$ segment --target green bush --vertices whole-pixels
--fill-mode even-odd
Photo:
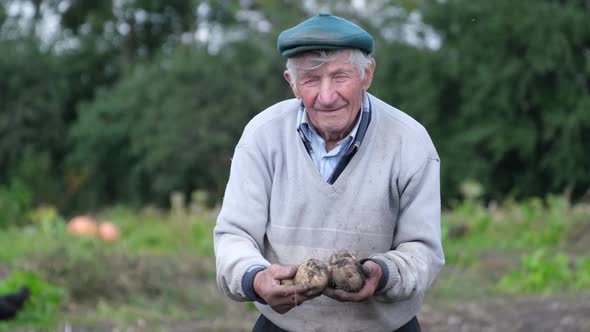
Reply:
[[[160,211],[144,212],[136,212],[131,209],[119,206],[101,213],[100,219],[112,221],[120,227],[121,236],[116,245],[131,253],[138,254],[148,253],[153,254],[181,254],[188,253],[192,255],[209,257],[213,255],[213,232],[214,222],[203,216],[186,214],[178,216]]]
[[[30,291],[30,297],[23,308],[14,320],[9,322],[0,322],[0,330],[10,330],[10,326],[31,326],[49,328],[53,326],[57,321],[59,311],[67,298],[67,291],[64,289],[51,284],[47,282],[34,273],[30,272],[14,272],[5,280],[0,282],[0,294],[16,292],[23,286],[27,286]]]
[[[570,259],[566,253],[540,249],[533,253],[522,257],[521,266],[515,271],[510,273],[502,278],[498,284],[499,288],[511,292],[539,293],[562,293],[568,291],[573,291],[579,289],[590,289],[590,258],[584,258],[575,262]]]
[[[29,188],[17,179],[13,179],[7,186],[0,186],[0,228],[13,225],[21,225],[27,223],[27,215],[32,206],[32,194]]]
[[[588,246],[587,241],[590,230],[588,222],[588,205],[571,206],[564,196],[549,196],[544,199],[533,198],[520,202],[510,201],[497,205],[484,206],[480,201],[472,198],[453,204],[453,208],[444,212],[442,218],[442,233],[448,274],[446,282],[465,282],[466,275],[476,274],[476,279],[484,285],[488,282],[490,292],[504,291],[512,293],[547,293],[568,292],[590,289],[590,257],[586,256]]]
[[[545,201],[535,198],[525,201],[520,205],[523,221],[522,225],[523,231],[521,240],[524,246],[533,247],[553,247],[559,245],[563,240],[568,226],[571,226],[571,216],[569,204],[566,198],[557,196],[548,196]]]
[[[575,268],[576,266],[575,274],[576,276],[574,284],[574,289],[586,289],[586,290],[590,289],[590,257],[586,257],[584,258],[580,258],[576,263]]]
[[[559,196],[549,196],[545,199],[532,198],[519,203],[509,201],[501,205],[486,207],[480,201],[469,199],[453,204],[453,208],[445,211],[442,216],[442,229],[443,241],[448,262],[452,264],[461,264],[476,263],[481,250],[508,251],[549,248],[557,248],[566,242],[568,233],[576,216],[565,197]]]

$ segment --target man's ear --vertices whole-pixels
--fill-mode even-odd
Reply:
[[[367,91],[371,85],[376,66],[376,62],[374,58],[371,58],[371,63],[365,70],[365,75],[363,80],[362,85],[363,90]]]
[[[299,94],[297,89],[296,86],[295,82],[291,76],[288,70],[285,70],[283,75],[285,79],[289,84],[293,93],[297,99],[298,97],[299,99]]]

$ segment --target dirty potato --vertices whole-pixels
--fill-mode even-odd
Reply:
[[[328,285],[330,277],[329,267],[327,263],[315,259],[311,259],[298,267],[295,277],[292,279],[281,280],[281,285],[306,285],[310,289],[304,294],[307,296],[312,296],[321,293]]]
[[[331,256],[329,260],[330,266],[331,287],[343,290],[349,292],[358,292],[365,285],[365,276],[361,265],[353,254],[345,251],[340,251]]]
[[[357,257],[350,252],[345,250],[341,250],[336,252],[330,256],[328,261],[331,265],[336,263],[339,260],[348,258],[356,261],[357,259]]]

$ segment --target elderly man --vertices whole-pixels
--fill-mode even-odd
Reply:
[[[278,41],[279,52],[287,59],[287,69],[284,74],[296,98],[277,103],[259,114],[247,125],[235,150],[222,208],[214,231],[218,286],[224,294],[238,301],[254,301],[261,314],[253,331],[421,331],[416,317],[426,291],[444,264],[440,232],[440,210],[439,157],[425,129],[412,118],[368,93],[376,63],[371,56],[374,40],[365,30],[347,20],[321,13],[280,34]],[[366,279],[364,287],[355,293],[328,287],[320,295],[307,296],[307,286],[282,284],[281,280],[294,278],[297,265],[311,258],[324,260],[339,250],[351,251],[360,258]]]

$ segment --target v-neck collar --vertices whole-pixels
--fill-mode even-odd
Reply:
[[[299,131],[298,147],[298,151],[304,158],[304,165],[309,169],[308,174],[312,177],[311,181],[321,190],[329,194],[335,194],[341,191],[348,177],[366,153],[367,150],[371,147],[370,143],[375,132],[374,128],[377,115],[371,104],[370,114],[372,119],[364,127],[360,126],[355,139],[354,146],[356,143],[357,152],[342,171],[336,180],[331,184],[325,181],[308,152],[306,147],[306,143]],[[370,104],[371,103],[369,94],[367,92],[367,98]],[[362,143],[364,143],[362,149],[360,148]]]
[[[325,181],[330,185],[334,184],[337,179],[345,169],[352,158],[357,152],[359,150],[367,129],[371,121],[372,107],[368,92],[363,91],[363,102],[361,106],[360,115],[356,125],[347,137],[354,139],[349,143],[347,143],[346,149],[341,155],[333,169],[332,172]],[[312,142],[309,136],[315,134],[307,121],[306,112],[303,103],[301,103],[298,111],[297,122],[297,131],[309,155],[317,169],[320,166],[313,160],[314,158],[310,155],[314,153],[312,147]],[[318,172],[323,178],[324,176],[319,169]]]

